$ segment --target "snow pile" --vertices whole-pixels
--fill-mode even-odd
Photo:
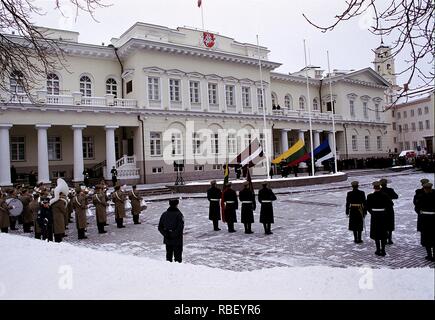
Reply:
[[[264,269],[247,272],[236,272],[186,264],[180,264],[77,247],[64,243],[49,243],[19,236],[0,234],[0,250],[1,254],[0,266],[3,276],[0,280],[0,299],[168,299],[196,299],[200,300],[241,299],[277,300],[300,299],[434,299],[434,270],[430,268],[412,269],[389,269],[310,267]]]

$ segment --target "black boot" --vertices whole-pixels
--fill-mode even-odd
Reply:
[[[268,230],[267,225],[266,223],[263,223],[263,227],[264,227],[265,234],[268,234]]]
[[[101,234],[107,233],[108,232],[104,230],[104,227],[105,223],[98,223],[97,225],[98,229],[98,233]]]
[[[388,242],[387,242],[389,245],[394,244],[392,240],[392,231],[388,231]]]
[[[354,243],[358,243],[358,231],[353,231],[354,239]]]
[[[58,243],[62,242],[62,234],[55,234],[54,237],[54,241]]]
[[[133,215],[133,218],[134,224],[141,224],[139,221],[139,215]]]
[[[79,241],[81,239],[87,239],[87,236],[85,234],[85,229],[78,229],[78,237]]]
[[[248,232],[249,228],[248,230],[248,224],[246,223],[244,223],[245,233],[246,234],[250,233]]]
[[[213,220],[213,225],[214,231],[218,231],[221,230],[218,226],[218,220]]]
[[[375,240],[376,247],[376,251],[375,254],[379,256],[381,255],[381,247],[380,240]]]
[[[386,240],[384,239],[382,240],[381,241],[381,256],[386,256],[385,248],[386,242]]]
[[[358,231],[358,243],[363,243],[362,236],[362,231]]]
[[[268,223],[267,226],[268,230],[267,234],[273,234],[273,232],[271,230],[271,223]]]
[[[427,256],[426,255],[425,259],[431,261],[433,258],[432,252],[432,248],[430,246],[426,246]]]
[[[234,228],[234,222],[228,222],[228,232],[233,233],[231,232],[236,232],[236,230]]]
[[[251,223],[247,223],[248,232],[246,233],[250,234],[254,233],[253,232],[251,228]]]
[[[116,219],[117,224],[117,228],[125,228],[125,226],[123,224],[123,218],[120,218]]]

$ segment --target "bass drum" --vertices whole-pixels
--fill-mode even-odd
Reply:
[[[10,216],[19,216],[23,211],[23,206],[22,202],[18,199],[14,198],[10,198],[5,200],[9,207],[13,207],[10,209],[9,210]]]

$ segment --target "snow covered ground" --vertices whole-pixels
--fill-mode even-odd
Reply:
[[[134,298],[149,299],[410,299],[434,299],[434,264],[425,260],[425,249],[419,245],[419,235],[416,231],[416,215],[413,209],[412,198],[421,178],[431,176],[411,171],[396,173],[375,173],[351,178],[346,182],[323,185],[275,190],[279,199],[274,203],[275,223],[272,227],[273,235],[266,236],[258,221],[259,209],[255,215],[254,234],[244,234],[242,224],[236,224],[237,233],[229,233],[221,222],[222,231],[214,232],[208,217],[208,203],[203,194],[183,195],[179,206],[185,217],[185,240],[182,265],[165,262],[165,249],[156,227],[160,216],[167,206],[167,201],[155,201],[165,196],[149,198],[152,202],[141,216],[142,224],[134,226],[130,216],[126,221],[127,229],[116,229],[113,216],[109,217],[108,234],[97,235],[94,218],[89,218],[88,239],[78,241],[74,224],[70,224],[69,235],[62,244],[47,243],[31,239],[20,231],[0,236],[1,268],[4,279],[0,278],[0,299],[33,298],[67,299],[71,298],[90,299]],[[396,217],[396,230],[393,234],[394,245],[387,246],[387,257],[376,257],[374,242],[363,233],[364,244],[354,244],[352,233],[346,229],[348,221],[344,212],[345,195],[351,180],[359,180],[362,191],[371,192],[371,182],[386,176],[400,197],[395,203]],[[72,290],[59,287],[62,276],[72,271],[73,285]],[[365,225],[369,230],[369,218]]]

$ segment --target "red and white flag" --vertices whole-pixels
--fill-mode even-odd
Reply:
[[[199,8],[200,6],[201,8],[202,1],[203,0],[198,0],[197,4]]]

